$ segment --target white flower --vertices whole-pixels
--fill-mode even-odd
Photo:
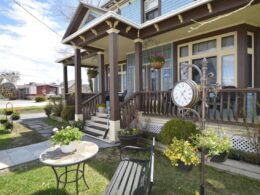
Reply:
[[[53,131],[55,133],[59,131],[59,129],[57,128],[53,128],[52,132]]]

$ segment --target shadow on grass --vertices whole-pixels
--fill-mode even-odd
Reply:
[[[48,189],[42,190],[29,194],[32,195],[55,195],[56,193],[56,189],[54,188],[50,188]],[[69,193],[64,189],[59,189],[58,191],[58,195],[68,195],[71,193]]]

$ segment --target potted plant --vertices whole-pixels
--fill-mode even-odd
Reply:
[[[77,146],[78,140],[79,142],[84,134],[77,128],[68,126],[66,128],[62,129],[59,132],[57,128],[54,128],[53,130],[55,134],[54,135],[51,139],[53,145],[60,145],[60,148],[63,153],[70,153],[75,151]]]
[[[140,130],[139,130],[135,128],[128,128],[130,129],[126,129],[119,131],[118,136],[118,137],[120,141],[121,146],[125,146],[129,145],[132,146],[136,146],[137,144],[138,138],[139,138],[141,134]]]
[[[12,120],[19,120],[20,118],[20,113],[16,112],[13,112],[11,116]]]
[[[164,152],[164,155],[171,161],[172,165],[178,167],[179,170],[184,171],[191,171],[193,167],[199,164],[199,159],[197,153],[197,148],[191,145],[191,143],[187,141],[183,140],[179,140],[175,138],[173,138],[173,140],[172,144],[169,145]]]
[[[105,113],[106,111],[106,104],[97,104],[96,106],[98,110],[98,112]]]
[[[223,162],[227,159],[229,151],[231,150],[232,146],[232,141],[228,136],[224,135],[218,136],[214,130],[209,130],[204,133],[196,136],[195,141],[196,145],[200,148],[203,148],[206,152],[213,163],[214,162]]]
[[[165,63],[165,60],[163,56],[159,55],[155,55],[155,56],[150,57],[150,62],[151,66],[155,69],[161,69]]]
[[[2,117],[1,119],[0,117],[0,122],[1,124],[5,124],[7,121],[8,123],[8,119],[4,117]]]
[[[96,77],[98,73],[98,71],[94,69],[88,69],[87,72],[88,77],[91,78],[91,79]]]
[[[9,115],[11,115],[13,113],[13,109],[11,108],[8,108],[4,109],[4,114]]]

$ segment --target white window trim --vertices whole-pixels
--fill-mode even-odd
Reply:
[[[254,76],[255,69],[255,62],[254,64],[255,58],[254,53],[255,49],[254,38],[254,33],[250,32],[247,32],[247,35],[252,36],[252,48],[247,48],[247,54],[251,54],[252,56],[252,88],[254,88],[255,84],[254,85],[255,75]]]
[[[234,55],[235,60],[235,86],[237,86],[237,32],[232,32],[224,34],[223,34],[194,41],[183,44],[177,46],[177,79],[180,80],[180,63],[183,62],[187,61],[191,64],[194,59],[198,59],[206,57],[211,57],[216,56],[217,58],[217,83],[222,84],[222,56],[230,55]],[[216,50],[214,51],[202,52],[204,53],[192,55],[192,45],[198,43],[212,40],[216,39]],[[230,47],[223,49],[221,47],[221,41],[223,37],[231,36],[232,34],[234,37],[234,48]],[[179,57],[180,55],[180,48],[184,46],[188,46],[188,56],[184,57]],[[192,77],[192,71],[189,70],[188,74],[188,78],[191,79]]]

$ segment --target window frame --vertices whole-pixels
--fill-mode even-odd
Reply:
[[[254,86],[255,74],[254,76],[255,68],[255,57],[254,53],[255,49],[255,43],[254,45],[255,41],[254,33],[253,32],[249,32],[248,30],[247,35],[247,36],[251,36],[252,38],[252,48],[249,48],[247,44],[247,54],[253,55],[252,56],[252,68],[251,66],[252,74],[251,76],[252,80],[251,82],[252,84],[251,88],[254,88]]]
[[[158,0],[158,6],[148,10],[147,12],[145,9],[145,0],[141,0],[141,16],[142,14],[141,19],[141,21],[142,23],[153,20],[154,19],[160,16],[161,14],[161,0]],[[150,12],[155,12],[153,11],[158,10],[158,16],[150,20],[146,20],[146,14]]]
[[[184,43],[177,46],[177,79],[180,80],[180,63],[182,63],[186,61],[190,64],[191,64],[193,60],[197,59],[210,57],[215,56],[217,57],[217,83],[221,84],[222,86],[222,56],[230,55],[234,55],[235,61],[235,65],[234,69],[235,73],[235,82],[234,84],[236,88],[237,86],[237,32],[235,31],[236,32],[231,32],[214,36],[208,37],[209,38],[200,39],[195,41],[189,42]],[[202,42],[214,40],[215,38],[216,40],[216,50],[214,51],[209,51],[197,54],[193,54],[193,45],[198,43],[202,43]],[[222,39],[223,37],[227,37],[230,36],[234,36],[234,47],[232,48],[228,48],[222,49]],[[187,45],[188,45],[188,56],[184,57],[180,57],[180,48]],[[192,72],[190,69],[188,73],[188,78],[192,80]]]

